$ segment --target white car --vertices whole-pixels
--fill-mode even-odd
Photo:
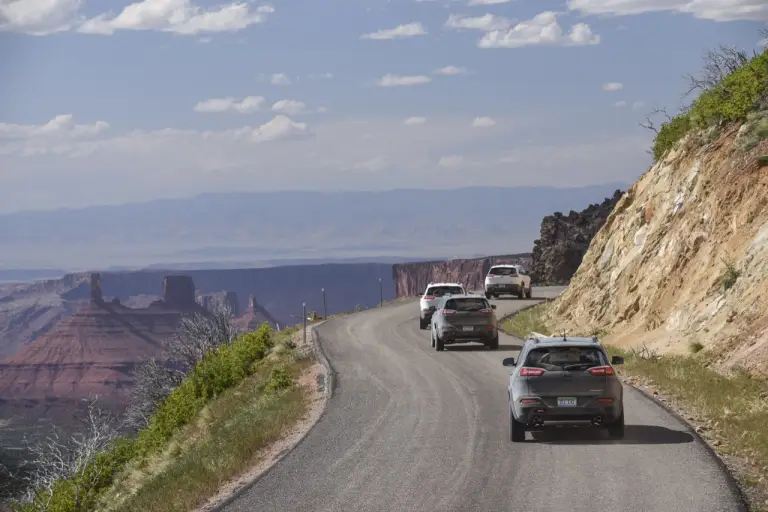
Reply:
[[[486,277],[484,286],[486,298],[494,298],[503,295],[516,295],[519,299],[532,298],[531,278],[520,265],[506,264],[499,264],[491,267]]]
[[[422,330],[429,328],[432,315],[439,300],[446,295],[463,295],[466,293],[463,285],[459,283],[429,283],[423,295],[420,300],[420,318],[419,325]]]

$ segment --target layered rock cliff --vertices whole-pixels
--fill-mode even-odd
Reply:
[[[580,212],[572,211],[566,216],[559,212],[544,218],[541,223],[540,238],[535,241],[532,253],[531,278],[535,283],[555,285],[567,284],[578,268],[593,238],[603,225],[622,195],[621,190],[616,190],[611,198],[605,199],[602,203],[592,204]]]
[[[737,364],[758,373],[768,373],[768,187],[768,138],[745,145],[746,130],[737,125],[705,144],[691,142],[690,137],[666,154],[625,193],[591,244],[569,287],[551,307],[548,320],[549,326],[576,332],[604,331],[606,341],[627,346],[646,345],[664,352],[683,353],[695,342],[701,344],[723,370]]]
[[[501,263],[520,264],[526,269],[530,267],[531,259],[529,254],[514,254],[516,255],[495,256],[473,259],[457,259],[444,261],[397,264],[393,265],[392,274],[395,286],[395,293],[397,297],[409,297],[422,294],[429,282],[460,282],[469,290],[479,290],[483,288],[485,276],[492,265]]]

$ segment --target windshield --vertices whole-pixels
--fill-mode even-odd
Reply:
[[[441,297],[447,294],[451,294],[455,295],[459,294],[463,294],[463,288],[456,286],[440,286],[436,287],[430,287],[425,294],[437,297]]]
[[[603,353],[599,348],[591,347],[544,347],[533,349],[526,359],[524,366],[544,369],[548,371],[571,371],[584,370],[594,367],[607,365],[608,363]]]
[[[445,309],[451,310],[471,312],[474,311],[479,311],[485,309],[491,309],[488,301],[482,298],[458,298],[454,299],[450,299],[446,302]]]
[[[517,269],[513,267],[495,267],[490,269],[489,274],[490,275],[504,276],[509,275],[517,275]]]

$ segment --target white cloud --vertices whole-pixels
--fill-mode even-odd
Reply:
[[[384,170],[389,167],[390,164],[386,158],[382,156],[378,156],[376,157],[353,164],[352,168],[356,170],[371,172],[378,172]]]
[[[260,110],[266,99],[261,96],[249,96],[239,101],[232,97],[208,99],[197,103],[193,108],[194,111],[201,113],[215,113],[234,112],[244,114],[249,114]]]
[[[505,30],[512,26],[514,20],[488,13],[478,17],[468,17],[460,15],[450,15],[443,27],[453,29],[464,29],[488,31],[497,30]]]
[[[483,5],[494,5],[508,3],[513,0],[470,0],[468,5],[472,6]]]
[[[264,142],[287,138],[304,136],[310,134],[307,123],[300,123],[296,122],[284,115],[277,115],[271,120],[253,130],[252,137],[255,142]]]
[[[758,41],[757,46],[763,48],[768,48],[768,37],[765,38]]]
[[[43,36],[58,32],[70,30],[77,20],[77,14],[83,4],[83,0],[5,0],[0,3],[0,31],[17,32],[38,36]]]
[[[617,82],[607,82],[609,83],[604,83],[602,86],[603,91],[612,92],[618,91],[623,89],[624,87],[623,83]]]
[[[568,0],[567,5],[569,9],[578,11],[586,15],[632,15],[652,12],[667,11],[691,14],[697,18],[722,22],[741,20],[768,21],[768,3],[763,0]]]
[[[479,128],[495,126],[497,122],[493,118],[486,116],[479,116],[475,117],[471,125],[472,128]]]
[[[460,167],[465,165],[466,161],[464,157],[460,155],[448,155],[440,158],[437,165],[441,167],[452,168]]]
[[[451,65],[433,71],[435,74],[444,75],[448,75],[448,76],[452,75],[465,74],[467,73],[467,69],[463,67],[459,67]]]
[[[272,109],[273,111],[283,113],[287,115],[297,115],[306,112],[307,105],[303,102],[296,100],[279,100],[273,104]]]
[[[593,33],[589,25],[582,23],[577,23],[572,26],[570,32],[566,35],[557,21],[558,13],[546,11],[536,15],[533,19],[521,22],[508,30],[494,30],[485,34],[478,43],[479,48],[518,48],[533,45],[579,46],[599,44],[600,36]]]
[[[621,108],[626,106],[627,105],[626,101],[621,100],[614,103],[614,107]]]
[[[88,124],[75,124],[73,120],[74,118],[72,114],[62,114],[41,125],[24,125],[18,124],[0,123],[0,139],[22,139],[47,137],[70,138],[75,138],[93,136],[100,134],[109,128],[109,124],[104,121],[98,121]]]
[[[170,32],[181,35],[195,35],[206,33],[235,32],[265,21],[267,15],[275,11],[272,6],[265,5],[252,10],[249,3],[243,2],[224,4],[211,9],[204,9],[188,0],[144,0],[127,5],[120,13],[113,17],[107,13],[101,14],[82,23],[78,29],[79,32],[91,34],[110,35],[119,30],[149,30]]]
[[[644,107],[645,105],[645,103],[641,101],[635,101],[632,106],[633,109],[639,109]]]
[[[411,23],[398,25],[397,27],[390,29],[384,29],[372,33],[364,34],[359,37],[362,39],[379,40],[389,40],[397,38],[404,38],[422,35],[426,35],[427,33],[422,24],[418,22],[413,22]]]
[[[270,79],[270,83],[274,85],[288,85],[293,84],[291,80],[286,74],[282,73],[276,73],[271,75]]]
[[[390,74],[386,74],[378,80],[377,85],[381,87],[407,86],[420,85],[428,83],[432,80],[430,77],[423,75],[407,76]]]
[[[313,79],[330,79],[334,78],[334,74],[330,72],[324,72],[326,73],[312,74],[308,75],[308,78]]]
[[[427,122],[425,117],[415,116],[414,116],[406,119],[405,118],[404,124],[407,125],[421,125]]]

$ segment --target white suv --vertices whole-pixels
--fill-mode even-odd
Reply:
[[[531,281],[530,277],[521,266],[509,264],[499,264],[491,267],[485,279],[485,294],[487,298],[494,298],[504,294],[511,295],[516,295],[521,299],[532,297]]]
[[[429,328],[432,315],[439,300],[446,295],[463,295],[466,293],[463,285],[456,283],[429,283],[423,295],[420,300],[420,318],[419,325],[422,330]]]

